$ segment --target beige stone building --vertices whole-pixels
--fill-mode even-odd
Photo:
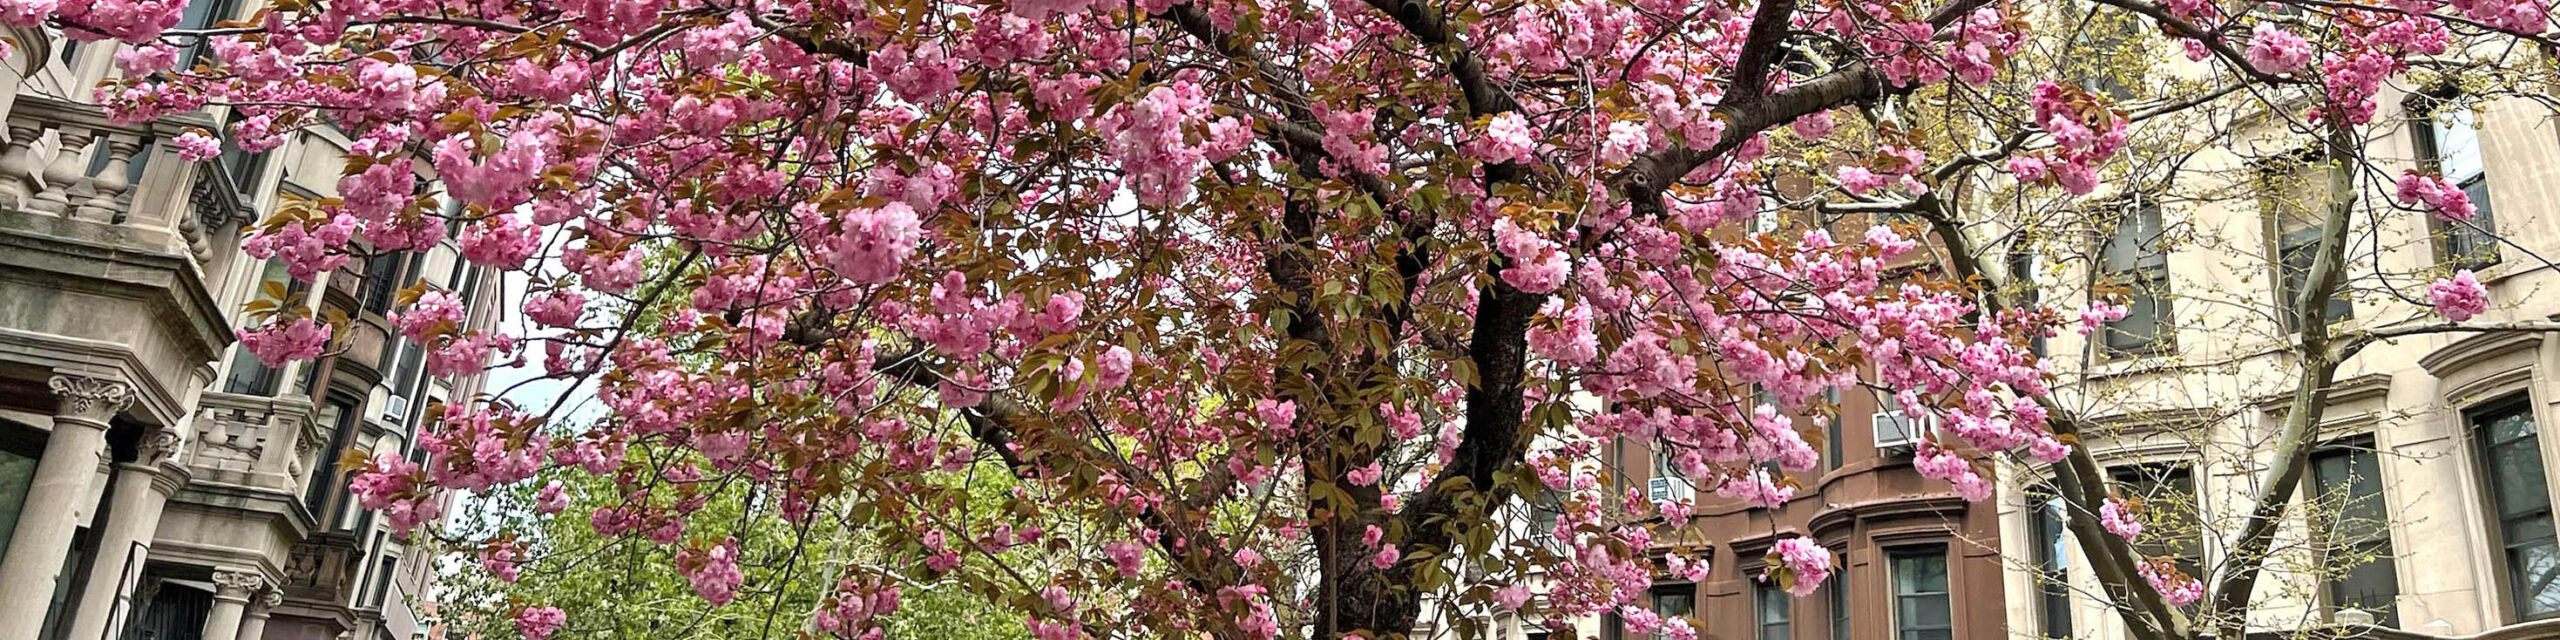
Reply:
[[[2087,443],[2127,494],[2148,499],[2155,521],[2136,547],[2202,576],[2221,568],[2226,545],[2266,469],[2298,368],[2281,349],[2293,320],[2281,304],[2301,282],[2323,192],[2303,180],[2302,153],[2317,146],[2262,113],[2212,122],[2230,136],[2200,144],[2167,186],[2130,177],[2109,181],[2120,193],[2081,201],[2106,203],[2114,222],[2046,233],[2043,249],[2015,259],[2043,286],[2046,300],[2077,307],[2092,281],[2121,283],[2133,290],[2131,316],[2086,338],[2068,333],[2051,340],[2049,363],[2064,372],[2064,401],[2105,423]],[[2249,614],[2252,631],[2280,633],[2372,619],[2385,636],[2532,638],[2560,637],[2560,555],[2551,464],[2560,460],[2560,333],[2442,333],[2409,336],[2371,346],[2344,364],[2336,377],[2309,469]],[[2348,293],[2330,304],[2338,332],[2441,322],[2427,307],[2427,282],[2456,268],[2475,268],[2491,293],[2492,309],[2476,323],[2560,319],[2560,270],[2544,258],[2560,254],[2560,139],[2550,109],[2524,100],[2471,100],[2421,87],[2385,95],[2367,149],[2371,161],[2348,255]],[[2120,638],[2123,627],[2102,596],[2036,467],[2004,465],[2000,525],[2010,637]],[[2391,179],[2408,167],[2442,172],[2479,202],[2478,229],[2388,207]],[[2015,229],[1985,229],[1986,239]]]
[[[216,109],[139,124],[113,124],[90,99],[92,86],[114,72],[115,42],[73,42],[51,33],[12,29],[16,50],[0,69],[0,113],[9,136],[0,160],[0,640],[410,640],[430,627],[413,609],[432,567],[352,500],[335,462],[349,452],[416,452],[411,437],[430,403],[471,394],[475,382],[422,376],[423,350],[387,330],[391,291],[419,280],[484,301],[497,293],[449,247],[418,255],[357,260],[310,283],[293,282],[279,264],[257,261],[239,249],[244,230],[287,195],[332,196],[348,140],[334,131],[304,131],[263,154],[231,150],[216,161],[184,163],[170,141],[190,128],[217,129],[225,112]],[[328,357],[279,369],[267,368],[234,345],[244,306],[269,285],[289,289],[313,309],[338,309],[354,319]],[[199,27],[248,14],[247,2],[195,0],[182,25]]]

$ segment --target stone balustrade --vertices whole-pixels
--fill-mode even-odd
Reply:
[[[56,224],[54,230],[125,249],[192,257],[201,271],[207,271],[214,251],[210,235],[250,216],[231,179],[216,162],[186,162],[177,155],[174,139],[190,130],[216,128],[202,113],[171,116],[144,123],[114,123],[99,106],[37,95],[18,95],[5,119],[6,146],[0,149],[0,208],[82,225]]]
[[[194,424],[195,432],[183,462],[189,466],[197,482],[217,482],[292,492],[302,491],[297,482],[305,472],[329,461],[317,460],[319,447],[308,445],[316,441],[313,404],[299,397],[265,397],[207,391],[202,395]]]

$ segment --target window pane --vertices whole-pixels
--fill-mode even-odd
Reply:
[[[2498,514],[2502,517],[2547,512],[2550,506],[2537,438],[2527,438],[2489,447],[2487,457],[2489,476],[2493,481],[2491,489]]]
[[[1755,589],[1758,608],[1759,638],[1763,640],[1787,640],[1790,636],[1790,608],[1792,604],[1789,595],[1773,582],[1760,582]]]
[[[1835,564],[1838,568],[1833,574],[1827,587],[1832,620],[1832,640],[1849,640],[1851,609],[1849,599],[1849,568],[1845,561],[1836,560]]]
[[[2073,632],[2068,581],[2068,550],[2064,535],[2067,504],[2047,487],[2038,487],[2029,495],[2037,497],[2032,531],[2036,537],[2036,555],[2042,635],[2049,638],[2070,638]]]
[[[2341,609],[2353,608],[2373,613],[2380,625],[2396,626],[2395,604],[2398,592],[2396,566],[2389,554],[2389,546],[2382,545],[2364,547],[2345,552],[2361,563],[2341,574],[2332,578],[2328,587],[2332,606]]]
[[[2513,573],[2512,589],[2519,617],[2529,620],[2560,616],[2560,547],[2546,539],[2543,543],[2508,549],[2507,557]]]
[[[1892,559],[1896,599],[1896,625],[1898,638],[1905,640],[1948,637],[1950,619],[1945,552],[1944,548],[1928,548],[1896,553]]]
[[[39,459],[0,449],[0,559],[5,559],[9,540],[13,536],[19,513],[27,496]]]
[[[2471,111],[2457,107],[2438,110],[2432,114],[2432,135],[2439,172],[2448,180],[2460,182],[2483,174],[2484,164]]]
[[[2161,325],[2166,316],[2168,306],[2161,296],[2166,278],[2156,280],[2143,274],[2138,276],[2128,276],[2115,281],[2126,289],[2126,302],[2127,312],[2125,318],[2106,324],[2106,340],[2108,348],[2122,352],[2136,352],[2153,350],[2165,344]]]

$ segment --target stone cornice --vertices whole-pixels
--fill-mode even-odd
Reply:
[[[2470,335],[2429,353],[2418,360],[2418,364],[2432,376],[2443,378],[2454,372],[2475,366],[2490,359],[2523,350],[2533,350],[2542,339],[2542,334],[2531,332],[2483,332]]]

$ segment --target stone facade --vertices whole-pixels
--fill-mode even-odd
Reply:
[[[414,452],[413,435],[430,404],[475,393],[477,382],[423,376],[423,350],[392,333],[385,318],[391,291],[416,282],[459,292],[474,306],[474,322],[491,322],[492,276],[465,266],[450,246],[414,256],[357,261],[306,284],[240,251],[244,229],[287,197],[332,196],[348,139],[330,129],[298,132],[279,148],[252,155],[232,148],[216,161],[180,161],[171,140],[190,129],[216,130],[227,114],[218,108],[134,125],[110,122],[87,90],[112,74],[116,42],[73,42],[34,30],[9,30],[17,50],[0,65],[0,115],[9,135],[0,159],[0,640],[407,640],[424,636],[432,623],[415,612],[433,567],[350,498],[336,462],[349,453]],[[233,343],[246,303],[280,290],[312,312],[339,311],[352,319],[327,357],[267,369]],[[245,16],[252,7],[225,0],[196,0],[187,27]]]
[[[2417,334],[2371,345],[2341,366],[2313,438],[2312,465],[2278,538],[2249,615],[2252,637],[2372,620],[2383,637],[2541,638],[2560,633],[2560,550],[2553,545],[2552,461],[2559,461],[2560,334],[2522,332]],[[2309,147],[2307,137],[2239,117],[2233,137],[2191,158],[2181,183],[2155,198],[2163,247],[2166,340],[2156,349],[2130,354],[2067,332],[2051,341],[2071,406],[2084,407],[2100,425],[2086,441],[2102,466],[2118,472],[2119,486],[2184,522],[2137,548],[2179,556],[2199,576],[2223,569],[2228,541],[2273,461],[2272,448],[2300,367],[2282,349],[2290,328],[2281,306],[2289,209],[2312,203],[2293,191],[2264,198],[2232,194],[2276,170],[2276,160]],[[2382,169],[2365,176],[2341,319],[2331,333],[2440,322],[2425,305],[2427,282],[2458,267],[2476,267],[2494,305],[2478,323],[2537,321],[2560,317],[2560,276],[2544,258],[2560,250],[2560,145],[2547,108],[2521,100],[2490,101],[2476,110],[2421,112],[2435,97],[2383,95],[2367,156]],[[1998,506],[2012,637],[2124,638],[2070,533],[2052,525],[2062,507],[2045,497],[2043,469],[2005,464]],[[2406,167],[2477,174],[2484,223],[2500,237],[2484,255],[2459,253],[2455,230],[2420,214],[2388,208],[2389,179]],[[2078,306],[2089,273],[2063,268],[2033,274],[2051,301]]]

